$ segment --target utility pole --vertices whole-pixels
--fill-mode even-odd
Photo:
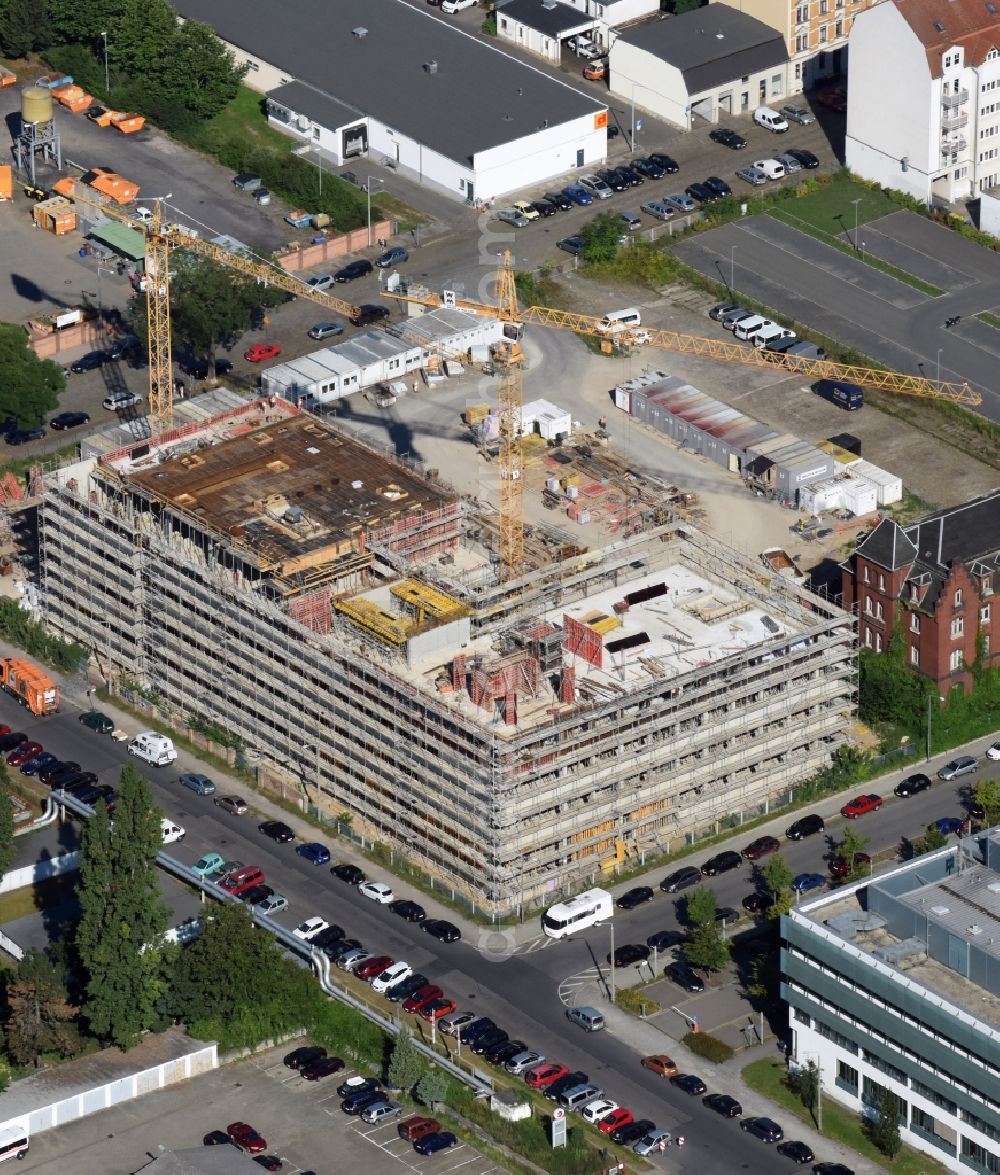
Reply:
[[[613,919],[610,923],[610,980],[609,984],[610,988],[610,999],[613,1005],[616,1000],[615,973],[615,931]]]

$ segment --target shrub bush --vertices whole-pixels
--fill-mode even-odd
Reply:
[[[725,1042],[703,1032],[691,1032],[684,1036],[682,1042],[695,1054],[709,1061],[720,1063],[730,1060],[735,1056],[735,1050]]]

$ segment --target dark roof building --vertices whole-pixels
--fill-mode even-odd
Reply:
[[[338,0],[334,20],[324,0],[284,0],[279,13],[268,0],[174,0],[180,16],[207,22],[250,68],[247,81],[268,93],[282,113],[276,120],[341,161],[352,152],[344,147],[349,138],[355,150],[387,158],[459,196],[493,196],[544,180],[575,167],[581,150],[585,167],[606,156],[606,109],[605,104],[473,37],[435,11],[396,0]],[[349,123],[363,125],[365,134],[339,135]]]
[[[992,614],[993,596],[1000,586],[1000,489],[987,495],[935,513],[905,527],[886,518],[862,541],[843,569],[844,605],[857,611],[860,644],[879,652],[886,651],[899,619],[908,665],[934,679],[942,695],[957,685],[971,686],[971,672],[981,649],[986,664],[1000,664],[1000,621]]]
[[[690,130],[692,113],[715,123],[720,112],[734,113],[784,98],[788,91],[788,51],[779,31],[725,4],[712,4],[668,19],[654,19],[623,30],[614,38],[610,53],[611,90],[622,98],[631,100],[649,111]]]

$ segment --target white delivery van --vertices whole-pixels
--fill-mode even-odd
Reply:
[[[754,123],[776,133],[783,133],[788,131],[789,125],[786,119],[779,113],[765,106],[761,106],[754,111],[753,118]]]
[[[165,845],[177,842],[181,842],[186,834],[184,828],[174,823],[168,819],[161,819],[161,824],[162,838]]]
[[[777,325],[762,315],[753,315],[739,321],[734,328],[734,337],[743,341],[752,340],[758,332],[765,328]]]
[[[171,738],[150,730],[139,734],[129,742],[127,747],[128,753],[133,755],[154,766],[159,767],[172,764],[178,757]]]
[[[764,349],[768,344],[783,340],[794,340],[797,336],[792,330],[780,326],[776,324],[772,324],[757,331],[753,338],[754,346],[759,349]]]
[[[783,178],[786,174],[786,170],[781,162],[773,158],[768,158],[754,161],[753,166],[762,171],[769,180],[775,180]]]
[[[613,334],[623,331],[631,330],[641,325],[641,316],[639,310],[634,307],[606,314],[596,328],[604,334]]]

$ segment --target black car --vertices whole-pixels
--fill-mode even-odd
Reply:
[[[30,429],[18,429],[11,432],[6,435],[5,440],[8,445],[17,446],[42,439],[47,435],[44,426]]]
[[[407,999],[413,992],[426,985],[431,981],[424,975],[415,973],[389,987],[383,994],[385,998],[393,1002],[400,1002]]]
[[[670,979],[687,992],[696,994],[704,991],[704,982],[684,961],[678,961],[668,965],[664,971],[664,975]]]
[[[363,945],[361,941],[355,938],[348,938],[342,940],[337,944],[326,951],[325,952],[332,963],[336,962],[340,957],[354,950],[363,949]]]
[[[108,358],[112,361],[119,361],[138,351],[142,346],[142,341],[135,334],[126,334],[112,344],[108,352]]]
[[[199,380],[209,379],[210,367],[208,360],[196,360],[182,366],[182,369],[193,378]],[[215,359],[214,368],[216,377],[224,376],[233,370],[233,364],[229,359]]]
[[[626,181],[629,187],[636,187],[640,185],[644,182],[643,176],[635,169],[630,166],[626,165],[618,168],[618,171]]]
[[[789,149],[785,153],[791,156],[795,159],[806,169],[816,169],[819,165],[819,160],[813,153],[807,150],[797,149]]]
[[[22,732],[10,732],[0,737],[0,752],[5,753],[14,749],[27,741],[27,735]]]
[[[712,141],[720,143],[734,150],[746,148],[746,141],[744,137],[736,132],[728,128],[720,127],[714,129],[710,132],[709,136]]]
[[[75,786],[72,793],[78,801],[93,807],[101,800],[105,801],[106,806],[113,801],[116,793],[112,785],[93,783],[81,783]]]
[[[345,283],[373,273],[373,265],[368,259],[359,259],[349,263],[334,273],[334,282]]]
[[[558,210],[554,205],[546,200],[533,201],[529,205],[529,209],[538,213],[539,217],[544,218],[555,215]]]
[[[776,1149],[782,1156],[790,1159],[794,1162],[801,1164],[813,1162],[815,1155],[811,1148],[802,1141],[790,1140],[779,1144]]]
[[[704,1082],[698,1077],[694,1075],[684,1074],[678,1074],[669,1079],[671,1083],[676,1086],[684,1092],[692,1096],[699,1096],[707,1093],[707,1088]]]
[[[611,1141],[619,1145],[629,1146],[657,1128],[652,1120],[640,1119],[616,1128],[609,1135]]]
[[[652,949],[660,951],[679,945],[687,941],[687,936],[683,931],[667,930],[662,930],[647,937],[646,944]]]
[[[420,924],[423,930],[439,941],[449,944],[461,940],[461,931],[453,924],[445,920],[425,920]]]
[[[646,886],[632,888],[618,898],[616,904],[620,909],[631,910],[654,899],[653,888]]]
[[[816,814],[809,814],[798,819],[786,829],[786,837],[791,840],[800,840],[804,838],[824,831],[825,825],[823,818]]]
[[[666,174],[676,174],[679,170],[679,166],[675,160],[667,154],[660,152],[653,152],[647,157],[651,162],[663,169]]]
[[[574,206],[572,201],[562,193],[554,192],[544,192],[543,199],[551,204],[560,211],[571,210]]]
[[[62,431],[71,429],[91,422],[88,414],[84,412],[65,412],[57,415],[50,420],[49,427],[56,431]]]
[[[482,1033],[471,1042],[471,1051],[477,1055],[483,1055],[490,1049],[509,1040],[509,1035],[504,1029],[494,1028]]]
[[[617,968],[623,967],[646,961],[650,954],[650,947],[640,944],[627,944],[617,948],[614,952],[613,961],[611,955],[607,955],[607,961]]]
[[[520,1040],[513,1040],[508,1039],[490,1047],[483,1054],[485,1060],[492,1064],[502,1065],[515,1056],[522,1052],[526,1052],[529,1047],[526,1043]]]
[[[6,436],[20,427],[19,422],[16,417],[9,417],[0,422],[0,436],[6,437]]]
[[[80,770],[80,764],[70,761],[57,761],[41,771],[39,775],[40,782],[51,787],[57,786],[60,779],[74,774]]]
[[[750,1133],[766,1143],[780,1142],[783,1138],[783,1130],[779,1125],[769,1118],[760,1116],[747,1118],[741,1121],[740,1126],[743,1131]]]
[[[212,1130],[203,1137],[203,1146],[226,1145],[230,1145],[231,1140],[226,1132],[219,1130]],[[91,114],[95,108],[92,107],[88,114]]]
[[[356,313],[350,317],[351,324],[357,327],[373,325],[387,320],[391,316],[389,308],[372,304],[363,304],[357,308]]]
[[[575,1086],[589,1083],[589,1076],[584,1071],[575,1071],[543,1087],[542,1091],[548,1100],[556,1100],[564,1093]]]
[[[358,867],[352,864],[341,864],[332,867],[330,871],[332,875],[352,885],[358,885],[366,879],[365,873]]]
[[[739,1117],[742,1113],[742,1106],[736,1099],[728,1095],[713,1092],[702,1099],[704,1105],[725,1117],[734,1118]]]
[[[691,184],[685,189],[685,193],[694,200],[700,203],[710,203],[717,199],[717,195],[712,188],[705,184],[696,182]]]
[[[582,237],[578,235],[574,235],[569,237],[561,239],[556,242],[556,247],[573,255],[577,255],[582,251],[583,245]]]
[[[459,1035],[460,1042],[464,1044],[468,1044],[476,1039],[484,1033],[491,1030],[496,1029],[497,1025],[493,1020],[488,1017],[481,1017],[462,1028]]]
[[[600,178],[615,192],[621,192],[626,191],[629,185],[627,180],[618,168],[614,168],[598,173]]]
[[[389,907],[391,911],[409,922],[414,923],[422,922],[426,916],[426,912],[423,907],[417,903],[410,900],[401,899],[392,902]]]
[[[295,839],[295,835],[292,829],[286,823],[279,821],[266,821],[258,826],[261,833],[278,843],[288,843]]]
[[[712,876],[738,868],[742,862],[741,854],[731,850],[720,853],[706,861],[701,868],[702,875]]]
[[[343,1060],[335,1056],[325,1056],[302,1068],[301,1074],[304,1079],[310,1081],[317,1081],[341,1071],[345,1066]]]
[[[704,185],[709,188],[720,198],[732,195],[732,190],[729,184],[720,178],[714,175],[710,175],[704,180]]]
[[[739,912],[730,907],[723,907],[716,910],[715,921],[718,926],[726,927],[737,924],[740,918]]]
[[[844,1164],[837,1162],[822,1162],[817,1164],[813,1168],[813,1175],[854,1175],[854,1172]]]
[[[77,374],[83,373],[100,368],[109,361],[109,357],[107,353],[103,351],[94,351],[88,353],[71,363],[70,368],[71,372]]]
[[[339,1096],[344,1097],[362,1094],[368,1092],[379,1091],[383,1088],[381,1081],[375,1078],[368,1078],[361,1080],[353,1077],[341,1084],[336,1091]]]
[[[659,179],[663,177],[666,170],[651,158],[640,158],[632,161],[630,165],[631,169],[648,178],[655,179]]]
[[[363,1094],[352,1093],[343,1099],[341,1106],[344,1113],[350,1116],[358,1116],[369,1106],[386,1100],[384,1090],[371,1090]]]
[[[283,1062],[285,1066],[293,1070],[300,1070],[315,1062],[323,1057],[327,1056],[327,1049],[321,1046],[301,1046],[285,1056]]]
[[[660,889],[665,892],[672,893],[700,884],[702,874],[698,868],[689,866],[681,869],[663,878],[660,884]]]
[[[335,924],[331,924],[309,940],[310,947],[326,952],[338,946],[345,937],[345,932],[342,927]]]
[[[755,892],[746,896],[742,901],[742,906],[748,913],[755,914],[764,913],[774,905],[774,897],[769,893]]]
[[[932,785],[931,780],[926,774],[916,773],[901,781],[894,789],[894,794],[899,797],[908,797],[929,789]]]
[[[239,894],[239,899],[249,906],[255,905],[259,902],[273,896],[275,892],[271,886],[262,883],[251,887]]]

